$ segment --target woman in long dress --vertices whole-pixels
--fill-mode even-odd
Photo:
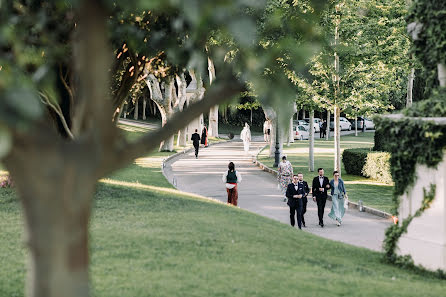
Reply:
[[[287,188],[290,183],[292,183],[293,177],[293,168],[291,164],[287,159],[285,155],[282,158],[282,162],[279,163],[278,168],[278,180],[279,188],[284,196],[284,202],[288,201],[287,200],[286,195]]]
[[[343,180],[339,177],[340,175],[338,171],[333,171],[334,178],[330,182],[331,191],[332,199],[332,207],[330,212],[328,215],[330,218],[336,221],[337,226],[340,226],[342,222],[342,219],[345,213],[344,202],[344,197],[348,198]]]
[[[240,137],[243,141],[244,146],[244,150],[246,153],[250,150],[249,149],[251,138],[251,134],[249,126],[246,122],[245,125],[245,126],[241,132]]]
[[[202,130],[201,143],[202,145],[203,143],[204,147],[207,147],[208,145],[208,131],[206,126],[205,124]]]

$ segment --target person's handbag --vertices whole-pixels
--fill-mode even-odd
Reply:
[[[344,209],[347,210],[348,209],[348,205],[349,201],[347,196],[345,196],[344,199]]]

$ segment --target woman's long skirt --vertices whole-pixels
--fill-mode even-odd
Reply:
[[[344,202],[344,198],[337,198],[340,196],[335,194],[335,195],[332,196],[332,205],[330,213],[328,215],[330,218],[341,223],[342,221],[342,219],[345,213]]]
[[[282,193],[284,195],[286,194],[287,188],[290,183],[292,183],[292,176],[290,175],[281,175],[278,180],[279,186]]]
[[[232,205],[237,206],[238,197],[238,193],[237,186],[236,184],[235,187],[231,189],[229,189],[227,188],[228,201],[227,203]]]

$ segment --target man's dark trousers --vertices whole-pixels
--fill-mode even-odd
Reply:
[[[302,226],[302,208],[303,204],[302,203],[302,199],[291,198],[292,200],[296,200],[291,203],[288,204],[290,208],[290,222],[293,227],[295,226],[295,216],[297,213],[297,223],[299,228],[303,227]]]
[[[199,145],[194,145],[195,151],[195,156],[198,157],[199,147]]]
[[[312,189],[313,197],[316,197],[316,200],[318,208],[318,212],[319,224],[323,226],[323,220],[324,210],[327,198],[327,185],[329,185],[329,181],[327,177],[324,176],[322,185],[321,185],[319,180],[319,176],[318,176],[313,179],[312,185]],[[319,191],[319,188],[324,188],[324,191],[322,192]]]
[[[301,216],[303,225],[305,226],[305,222],[304,215],[306,213],[307,207],[307,201],[308,203],[307,197],[305,197],[301,199],[302,201],[302,212]]]

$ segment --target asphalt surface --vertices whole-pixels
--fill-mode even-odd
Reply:
[[[193,152],[182,154],[166,162],[164,173],[166,177],[172,184],[175,179],[176,186],[179,190],[204,196],[226,202],[227,198],[225,187],[221,176],[227,169],[227,164],[231,161],[235,162],[236,168],[242,176],[242,181],[239,186],[239,194],[238,207],[289,225],[289,209],[277,187],[277,182],[274,176],[263,171],[252,163],[252,157],[266,143],[260,142],[252,142],[249,154],[243,152],[243,143],[239,141],[234,141],[214,145],[206,148],[200,148],[199,156],[197,160]],[[322,237],[377,251],[382,251],[382,243],[385,237],[385,230],[391,223],[390,221],[373,215],[355,210],[347,210],[343,220],[343,224],[339,227],[327,216],[331,207],[331,202],[327,201],[324,217],[325,228],[321,228],[318,224],[316,203],[309,199],[305,218],[307,226],[302,232],[309,232]],[[304,180],[310,183],[315,174],[304,175]]]

